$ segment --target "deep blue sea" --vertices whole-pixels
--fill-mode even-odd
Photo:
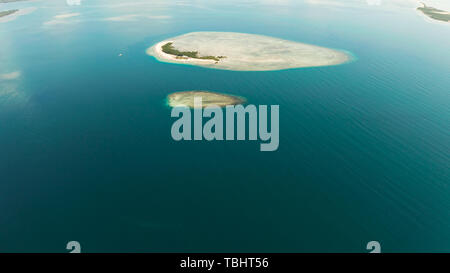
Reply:
[[[0,10],[27,8],[32,12],[0,24],[0,99],[0,252],[66,252],[67,241],[79,241],[83,252],[366,252],[367,241],[380,241],[382,252],[450,252],[450,24],[430,22],[411,8],[392,5],[371,6],[362,1],[300,1],[216,0],[154,1],[84,0],[78,5],[69,5],[64,1],[51,0],[0,4]],[[339,66],[295,69],[266,72],[239,72],[163,63],[145,54],[147,48],[159,41],[193,31],[226,31],[259,34],[349,51],[356,57],[353,62]],[[245,96],[250,104],[280,105],[280,146],[276,152],[259,152],[259,141],[174,141],[169,133],[174,120],[164,100],[171,92],[198,89]]]

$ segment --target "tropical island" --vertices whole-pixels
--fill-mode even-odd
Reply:
[[[0,11],[0,17],[8,16],[9,15],[13,14],[18,11],[20,10],[16,9],[13,9],[15,10]]]
[[[423,7],[418,7],[417,10],[421,11],[423,14],[432,19],[445,22],[450,22],[450,12],[449,12],[432,7],[428,7],[425,3],[422,3]]]
[[[5,22],[10,21],[15,19],[19,16],[27,14],[34,11],[37,8],[29,7],[31,8],[15,9],[3,11],[0,11],[0,18],[2,18],[0,22]],[[9,3],[23,1],[28,1],[26,0],[0,0],[0,3]]]
[[[195,90],[197,91],[185,91],[172,93],[167,96],[167,104],[171,107],[188,106],[186,107],[195,108],[194,102],[194,98],[201,97],[202,104],[202,108],[213,106],[224,107],[228,105],[233,105],[242,104],[246,102],[245,98],[237,96],[225,94],[215,92],[207,91]]]
[[[159,42],[146,50],[147,54],[162,62],[195,65],[210,68],[240,71],[268,71],[294,68],[338,65],[348,62],[353,59],[347,52],[313,45],[260,35],[242,33],[226,32],[194,32],[175,37]]]

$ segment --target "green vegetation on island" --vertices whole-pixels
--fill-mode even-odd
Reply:
[[[168,54],[177,56],[179,58],[187,57],[191,58],[200,59],[209,59],[214,60],[217,62],[221,60],[219,59],[226,58],[225,56],[198,56],[198,52],[196,51],[180,51],[174,48],[172,42],[169,42],[162,46],[162,50],[163,52]]]
[[[0,11],[0,17],[2,17],[10,15],[18,11],[18,9],[13,9],[15,10]]]
[[[20,11],[18,9],[14,9],[12,10],[0,11],[0,17],[4,17],[12,14],[18,12],[16,11]],[[9,3],[14,2],[25,1],[27,0],[0,0],[0,3]]]
[[[417,9],[430,18],[441,21],[448,22],[450,21],[450,12],[444,11],[445,10],[440,10],[435,8],[426,6],[423,2],[423,7],[418,7]]]

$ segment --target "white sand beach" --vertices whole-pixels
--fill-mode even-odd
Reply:
[[[194,102],[194,98],[202,98],[202,108],[210,106],[224,107],[228,105],[233,105],[245,103],[245,99],[241,97],[209,91],[194,90],[192,91],[188,91],[176,92],[168,95],[167,100],[169,106],[171,107],[186,106],[191,108],[195,108]]]
[[[163,60],[167,60],[172,62],[181,63],[186,63],[200,65],[213,64],[217,61],[212,60],[198,59],[186,57],[182,57],[182,58],[163,52],[162,47],[163,46],[168,43],[173,43],[173,41],[167,40],[166,41],[160,42],[155,45],[154,46],[147,49],[147,54],[150,55],[157,57],[157,59]]]
[[[293,68],[336,65],[351,61],[351,56],[345,52],[333,49],[260,35],[228,32],[194,32],[161,41],[146,50],[147,54],[153,56],[163,62],[188,64],[211,68],[228,70],[245,71],[262,71],[279,70]],[[163,52],[162,47],[168,43],[172,43],[175,49],[183,52],[188,51],[197,51],[200,56],[225,56],[218,61],[207,59],[190,58],[186,56],[176,56]]]

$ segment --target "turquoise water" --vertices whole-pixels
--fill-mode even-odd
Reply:
[[[67,241],[78,240],[84,252],[364,252],[368,241],[379,240],[383,252],[450,252],[450,25],[429,23],[410,8],[358,5],[316,5],[309,1],[226,1],[134,1],[82,1],[81,6],[67,6],[64,1],[40,1],[5,4],[0,7],[38,7],[34,12],[0,24],[0,75],[18,71],[16,79],[0,80],[0,252],[64,252]],[[350,51],[357,61],[340,66],[296,69],[268,72],[238,72],[162,63],[145,54],[146,48],[161,40],[192,31],[229,31],[260,34]],[[170,110],[165,105],[165,97],[172,92],[193,89],[210,90],[244,96],[252,104],[280,105],[280,146],[278,152],[259,152],[259,142],[174,142],[170,135]],[[54,19],[55,14],[80,13],[72,18]]]

